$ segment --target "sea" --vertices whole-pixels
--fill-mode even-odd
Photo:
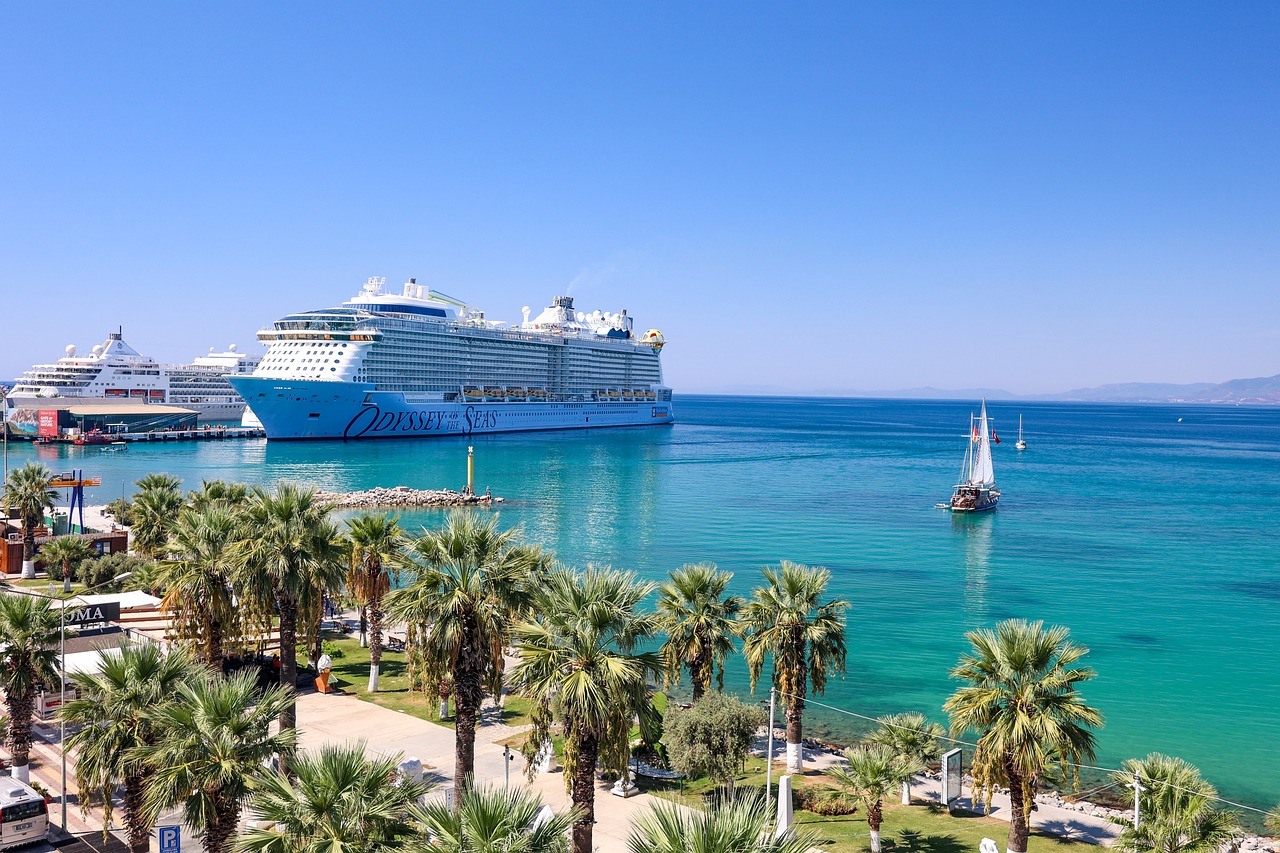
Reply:
[[[941,705],[958,684],[948,675],[966,649],[965,631],[1016,617],[1067,626],[1098,675],[1081,690],[1107,721],[1098,735],[1097,765],[1107,768],[1156,750],[1197,764],[1227,799],[1261,809],[1280,803],[1280,458],[1280,407],[993,402],[987,405],[1000,441],[992,450],[1002,499],[996,512],[969,517],[940,510],[959,474],[976,401],[677,396],[674,426],[399,440],[298,443],[241,440],[131,445],[126,451],[10,444],[10,468],[37,457],[56,471],[80,470],[103,481],[86,495],[90,504],[130,495],[136,479],[155,470],[175,474],[190,488],[213,477],[266,485],[286,479],[335,491],[394,485],[461,488],[466,481],[468,447],[474,449],[475,485],[505,499],[497,508],[502,526],[517,526],[569,566],[610,565],[655,581],[682,564],[708,561],[734,573],[735,591],[746,596],[761,581],[760,568],[784,559],[829,568],[829,594],[848,600],[848,667],[806,711],[807,735],[845,742],[867,728],[863,717],[917,710],[945,724]],[[440,524],[440,512],[403,510],[400,522],[412,531]],[[745,666],[735,657],[726,672],[726,689],[750,697]],[[1014,448],[1020,414],[1028,448]]]

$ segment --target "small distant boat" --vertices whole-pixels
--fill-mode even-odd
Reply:
[[[1019,425],[1018,438],[1015,444],[1015,448],[1019,450],[1025,450],[1027,446],[1026,442],[1023,437],[1022,418],[1021,413],[1019,416]]]
[[[962,467],[960,481],[955,487],[949,503],[945,506],[954,512],[981,512],[995,509],[1001,495],[996,486],[992,462],[991,447],[993,432],[989,426],[984,399],[980,414],[976,419],[971,415],[970,438]]]
[[[79,436],[74,440],[74,444],[78,446],[101,445],[107,445],[111,443],[111,440],[99,430],[93,430]]]

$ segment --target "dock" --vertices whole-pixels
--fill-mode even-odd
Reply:
[[[124,443],[179,441],[203,441],[216,440],[266,438],[265,428],[257,427],[199,427],[131,432],[118,432],[104,435],[105,441],[86,442],[77,446],[108,448],[117,447]],[[80,436],[70,435],[48,436],[36,439],[38,443],[75,445]]]

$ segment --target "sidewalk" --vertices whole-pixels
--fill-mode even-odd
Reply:
[[[438,790],[450,789],[453,783],[455,733],[451,729],[363,701],[352,695],[307,693],[298,697],[298,720],[302,748],[312,748],[326,742],[344,742],[363,739],[371,752],[389,755],[400,753],[406,758],[417,758],[429,767],[427,778],[434,781]],[[595,848],[602,853],[627,853],[627,840],[633,816],[648,809],[654,798],[643,794],[625,799],[609,794],[610,785],[602,783],[597,787],[596,806]],[[480,784],[502,785],[504,781],[504,748],[493,741],[507,737],[513,730],[509,727],[483,721],[477,732],[475,754],[475,778]],[[523,758],[514,749],[510,770],[510,785],[530,788],[557,812],[567,810],[570,805],[563,771],[537,775],[532,785],[526,785]]]

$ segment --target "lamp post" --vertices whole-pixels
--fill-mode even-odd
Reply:
[[[100,587],[124,581],[132,576],[132,572],[125,572],[111,579],[87,588],[68,598],[62,598],[21,590],[14,590],[22,594],[53,601],[61,602],[60,613],[60,701],[59,706],[60,728],[59,750],[61,758],[61,829],[65,834],[67,827],[67,772],[66,749],[66,728],[65,715],[61,712],[65,706],[66,688],[66,605],[75,599]]]

